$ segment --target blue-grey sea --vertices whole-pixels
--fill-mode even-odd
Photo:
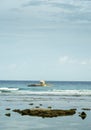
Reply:
[[[46,81],[47,85],[46,87],[35,87],[29,86],[27,85],[32,84],[39,83],[39,81],[0,81],[0,130],[51,130],[49,129],[56,130],[91,130],[91,82],[89,81]],[[75,114],[71,116],[62,116],[50,118],[45,118],[34,116],[36,117],[30,116],[22,116],[19,114],[12,111],[15,109],[32,109],[38,107],[42,108],[46,108],[50,107],[50,105],[52,109],[77,109]],[[83,120],[79,115],[79,114],[84,111],[86,114],[86,116]]]

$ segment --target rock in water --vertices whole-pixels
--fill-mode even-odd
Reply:
[[[43,118],[46,117],[51,117],[64,116],[68,116],[72,115],[76,113],[76,110],[74,109],[67,110],[53,109],[54,110],[50,109],[46,109],[36,108],[34,109],[26,109],[22,110],[18,109],[13,110],[14,112],[18,112],[19,114],[24,115],[36,116],[43,117]]]
[[[85,112],[81,112],[81,114],[79,116],[83,119],[85,119],[87,115],[86,114]]]

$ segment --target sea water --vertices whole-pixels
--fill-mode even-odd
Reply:
[[[89,82],[85,81],[87,82],[74,81],[76,82],[71,81],[73,82],[69,81],[47,81],[47,86],[45,87],[41,87],[37,86],[39,87],[35,86],[36,87],[30,86],[28,87],[29,84],[38,83],[38,81],[0,81],[0,93],[1,95],[6,94],[13,95],[11,94],[15,95],[22,94],[26,95],[27,94],[32,95],[30,94],[39,95],[59,95],[63,96],[61,95],[69,96],[67,95],[72,96],[91,96],[91,84],[90,80]]]
[[[57,130],[61,130],[59,129],[66,130],[90,130],[91,128],[90,117],[91,119],[91,111],[84,110],[87,115],[85,119],[84,120],[79,117],[79,113],[83,112],[83,108],[87,109],[91,109],[91,82],[85,81],[87,82],[75,81],[46,81],[47,85],[46,87],[39,87],[27,86],[30,84],[39,83],[39,81],[0,81],[0,129],[5,130],[31,130],[42,130],[40,129],[47,130],[51,130],[49,129]],[[45,118],[28,116],[22,116],[12,111],[14,109],[31,109],[37,107],[47,108],[51,106],[53,110],[54,109],[77,109],[76,115],[63,117]],[[10,116],[6,116],[7,113],[10,113]],[[7,108],[11,108],[8,111]]]

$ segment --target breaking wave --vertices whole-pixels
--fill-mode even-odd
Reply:
[[[0,92],[10,92],[19,90],[19,88],[13,88],[3,87],[5,88],[0,88]]]
[[[17,94],[20,95],[24,95],[22,94],[27,95],[43,95],[47,96],[45,95],[56,96],[54,95],[63,96],[91,96],[91,90],[84,90],[86,89],[82,90],[58,90],[56,89],[44,91],[42,90],[43,91],[39,91],[35,90],[37,91],[29,90],[25,90],[17,88],[13,88],[3,87],[5,88],[0,88],[0,95],[2,93],[6,94],[4,93],[9,93],[17,95]]]

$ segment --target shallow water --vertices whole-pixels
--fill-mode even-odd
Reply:
[[[90,92],[89,92],[91,89],[91,83],[84,82],[84,84],[82,81],[82,84],[78,82],[78,83],[73,82],[69,83],[65,82],[57,82],[59,83],[50,81],[49,83],[53,84],[53,87],[49,88],[31,88],[27,87],[27,84],[31,82],[29,81],[5,81],[1,81],[0,84],[0,89],[2,88],[0,95],[0,129],[3,130],[50,130],[50,129],[57,130],[61,129],[64,130],[91,130],[91,110],[88,111],[86,110],[82,110],[82,108],[89,108],[91,109],[91,99]],[[47,108],[51,105],[52,109],[67,109],[76,108],[77,110],[75,115],[71,116],[66,116],[50,118],[46,118],[29,116],[22,116],[19,114],[12,111],[14,109],[29,109],[37,107],[35,106],[42,108]],[[79,116],[79,112],[81,112],[84,111],[87,115],[85,119],[84,120]],[[10,116],[6,116],[7,113],[10,113]],[[74,91],[76,92],[80,91],[80,93],[73,93]],[[65,94],[61,94],[63,90]],[[10,108],[10,110],[6,110],[6,108]],[[86,95],[86,93],[84,90],[88,91]],[[83,94],[81,93],[82,91],[83,93]],[[57,91],[58,93],[55,92]],[[62,88],[61,86],[62,84]]]

